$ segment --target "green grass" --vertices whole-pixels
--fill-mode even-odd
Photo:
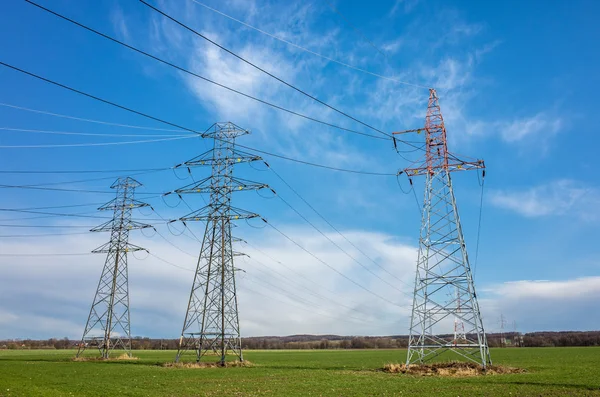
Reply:
[[[189,369],[161,367],[160,363],[172,361],[175,351],[134,351],[137,361],[87,362],[71,362],[74,351],[40,350],[0,351],[0,396],[419,396],[600,396],[600,348],[522,348],[518,349],[493,349],[491,353],[495,364],[526,368],[528,373],[464,378],[419,377],[375,371],[386,363],[403,361],[405,350],[289,351],[245,351],[245,358],[253,363],[254,367]]]

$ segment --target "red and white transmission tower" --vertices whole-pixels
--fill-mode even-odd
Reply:
[[[450,176],[451,172],[486,168],[482,160],[463,161],[448,151],[446,131],[436,91],[431,89],[424,128],[393,133],[396,134],[425,131],[426,155],[423,161],[403,170],[410,177],[425,174],[426,180],[415,282],[407,364],[421,363],[449,350],[469,360],[480,364],[485,368],[491,361],[464,239]],[[453,299],[447,300],[446,287],[453,293]],[[456,328],[452,331],[452,317]]]

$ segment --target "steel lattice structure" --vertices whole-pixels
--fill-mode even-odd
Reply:
[[[456,171],[485,168],[483,160],[463,161],[447,151],[446,130],[435,89],[430,89],[425,128],[394,133],[425,132],[426,146],[426,156],[424,161],[402,171],[410,177],[414,175],[425,175],[426,179],[419,247],[407,359],[407,365],[423,362],[449,350],[467,359],[480,364],[485,368],[491,361],[486,336],[483,325],[455,198],[450,173]],[[452,332],[452,320],[454,320],[454,332]],[[448,300],[448,291],[452,297]]]
[[[129,243],[129,231],[136,229],[148,228],[152,226],[131,220],[133,209],[149,205],[134,199],[134,190],[142,184],[129,177],[116,179],[111,188],[116,189],[116,198],[97,209],[104,211],[113,211],[113,218],[105,223],[90,230],[94,232],[110,231],[111,235],[109,242],[92,251],[94,253],[107,253],[106,259],[100,279],[77,354],[78,358],[88,346],[97,346],[103,359],[108,359],[112,349],[123,349],[127,355],[131,356],[131,341],[127,257],[128,252],[138,251],[145,249]]]
[[[176,190],[175,194],[207,193],[211,196],[208,205],[181,218],[182,222],[193,221],[206,221],[206,226],[182,331],[176,361],[188,350],[195,349],[197,362],[209,351],[220,357],[219,363],[224,366],[229,351],[243,362],[238,311],[238,298],[236,292],[234,256],[241,255],[233,251],[231,229],[233,220],[257,218],[257,214],[231,206],[231,193],[237,191],[262,189],[269,186],[234,177],[233,172],[234,164],[262,160],[258,156],[235,149],[235,138],[250,133],[230,122],[213,124],[202,136],[213,139],[214,145],[212,149],[180,165],[184,167],[210,166],[212,170],[211,176]]]

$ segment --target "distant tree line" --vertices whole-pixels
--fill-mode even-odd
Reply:
[[[350,336],[328,335],[294,335],[282,337],[274,336],[242,338],[242,347],[249,350],[258,349],[383,349],[406,348],[408,344],[408,336],[404,335],[392,336]],[[489,347],[555,347],[578,346],[600,346],[600,331],[588,331],[582,332],[565,331],[561,332],[536,332],[523,334],[514,332],[502,333],[487,333]],[[0,349],[69,349],[76,348],[81,341],[65,338],[59,339],[53,338],[46,340],[18,339],[0,341]],[[156,339],[138,336],[132,339],[132,350],[177,350],[179,339]],[[445,335],[446,339],[450,340],[452,335]]]

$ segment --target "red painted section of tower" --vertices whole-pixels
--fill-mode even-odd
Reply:
[[[394,135],[425,131],[425,159],[423,162],[414,164],[414,166],[406,168],[404,171],[408,176],[419,175],[432,175],[435,171],[443,168],[449,172],[476,169],[485,168],[483,160],[467,161],[461,160],[448,151],[447,138],[446,130],[437,94],[435,89],[431,88],[429,97],[424,129],[414,129],[397,132],[393,132]]]

